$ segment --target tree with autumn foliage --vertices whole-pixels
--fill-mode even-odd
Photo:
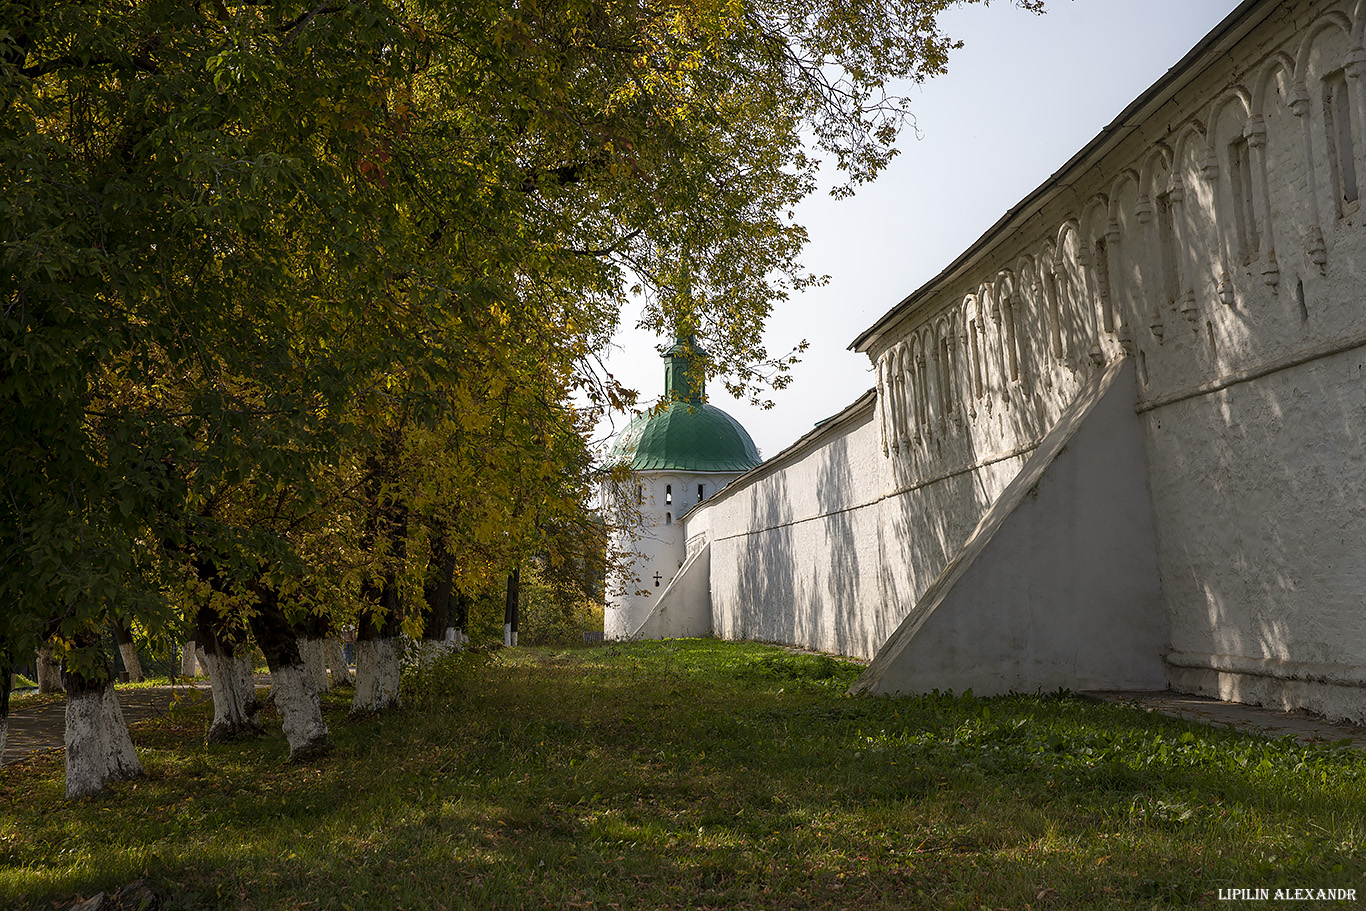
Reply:
[[[574,392],[605,408],[630,402],[597,360],[631,291],[646,296],[645,325],[665,333],[686,321],[710,352],[709,372],[751,397],[782,383],[789,358],[766,353],[759,336],[771,307],[815,280],[798,261],[805,233],[786,213],[813,187],[820,155],[844,170],[848,192],[886,165],[908,108],[887,87],[941,72],[953,43],[934,24],[945,0],[529,0],[298,2],[294,0],[0,0],[0,292],[0,433],[7,457],[0,478],[0,659],[50,640],[68,663],[73,737],[123,744],[107,667],[91,644],[110,614],[153,630],[171,623],[189,577],[262,631],[315,610],[309,562],[341,540],[363,551],[366,517],[341,505],[429,514],[445,547],[486,559],[532,545],[558,492],[575,489],[550,463],[572,449]],[[68,751],[68,793],[93,793],[111,776],[137,774],[136,757],[120,751]],[[480,440],[443,496],[480,507],[441,514],[424,499],[439,446],[464,434]],[[417,525],[387,521],[386,536],[416,543]],[[669,293],[686,273],[692,294]],[[488,426],[482,408],[507,406]]]

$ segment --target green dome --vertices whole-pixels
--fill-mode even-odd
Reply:
[[[738,421],[715,406],[695,401],[673,400],[666,408],[638,416],[628,425],[615,442],[607,458],[608,465],[628,463],[636,471],[678,470],[683,471],[746,471],[759,465],[761,460],[753,441]]]

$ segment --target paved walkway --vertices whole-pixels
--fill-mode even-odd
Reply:
[[[8,728],[2,764],[10,764],[38,752],[63,748],[65,728],[65,699],[56,699],[39,705],[22,708],[12,708],[8,721]],[[129,688],[118,690],[118,697],[126,722],[131,722],[165,713],[173,698],[190,699],[211,699],[209,684],[200,684]]]
[[[1240,732],[1257,734],[1273,738],[1289,736],[1306,743],[1332,743],[1349,740],[1355,748],[1366,748],[1366,727],[1351,724],[1330,722],[1304,711],[1285,711],[1221,701],[1207,697],[1179,694],[1168,691],[1147,692],[1089,692],[1082,695],[1104,701],[1129,705],[1170,716],[1194,721],[1216,727],[1232,727]]]

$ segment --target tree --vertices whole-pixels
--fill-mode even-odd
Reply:
[[[708,369],[751,396],[780,383],[789,360],[765,352],[759,336],[770,307],[814,280],[798,262],[804,231],[785,214],[813,186],[818,154],[830,154],[854,186],[873,178],[891,157],[907,103],[886,93],[891,80],[941,73],[952,42],[934,25],[947,0],[745,0],[505,0],[307,3],[296,0],[128,0],[0,0],[0,191],[10,203],[0,215],[0,439],[8,456],[0,482],[0,651],[54,639],[87,696],[104,706],[109,670],[88,657],[91,634],[111,612],[154,633],[176,622],[173,596],[186,562],[206,553],[256,599],[255,611],[297,612],[290,593],[305,564],[298,531],[350,469],[412,405],[415,426],[436,426],[423,404],[444,398],[459,425],[472,392],[461,351],[501,352],[500,365],[549,354],[553,396],[578,388],[606,407],[630,401],[596,360],[632,287],[647,296],[646,325],[664,331],[686,322],[712,352]],[[510,529],[535,528],[530,499],[512,497]],[[485,461],[495,476],[519,473],[517,449]],[[226,491],[252,506],[232,513],[205,509]],[[403,390],[394,408],[372,408],[377,384]],[[262,528],[247,524],[268,510],[278,520]]]

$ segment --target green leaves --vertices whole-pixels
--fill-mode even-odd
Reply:
[[[751,398],[783,385],[796,353],[771,356],[760,341],[769,309],[819,279],[799,262],[806,232],[786,215],[815,186],[818,148],[861,183],[888,162],[906,105],[884,93],[891,80],[939,73],[952,42],[933,23],[943,1],[886,0],[853,6],[836,0],[505,0],[218,3],[54,1],[0,0],[0,192],[10,204],[0,215],[0,441],[11,458],[0,471],[0,636],[28,636],[63,618],[92,619],[111,603],[143,605],[147,627],[165,626],[187,596],[187,562],[204,552],[243,580],[264,572],[289,576],[311,609],[349,611],[374,553],[401,554],[410,588],[421,582],[424,535],[449,535],[460,554],[462,580],[476,588],[522,556],[587,534],[589,415],[572,403],[583,393],[597,408],[631,401],[598,363],[632,288],[646,297],[644,323],[665,335],[686,324],[710,353],[709,371]],[[380,500],[409,509],[411,541],[386,549],[365,538],[367,465],[390,442]]]

